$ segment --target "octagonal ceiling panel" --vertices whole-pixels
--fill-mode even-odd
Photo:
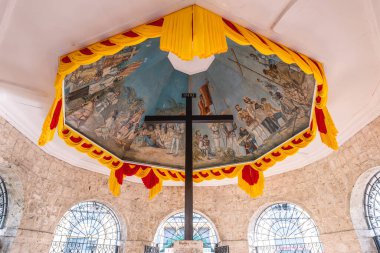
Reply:
[[[275,56],[264,56],[250,46],[240,46],[229,40],[227,53],[215,55],[215,59],[206,71],[191,76],[174,69],[168,58],[168,53],[159,50],[159,39],[150,39],[136,46],[126,48],[113,56],[107,56],[92,64],[82,66],[64,79],[64,97],[65,123],[74,130],[82,134],[106,150],[125,161],[183,170],[185,158],[184,151],[185,146],[184,125],[175,123],[149,124],[143,121],[145,115],[180,115],[185,113],[185,104],[181,94],[190,91],[198,94],[193,104],[194,114],[234,114],[234,123],[194,124],[193,137],[193,156],[195,169],[209,168],[255,160],[309,127],[315,86],[315,81],[312,75],[307,75],[295,65],[288,65]]]

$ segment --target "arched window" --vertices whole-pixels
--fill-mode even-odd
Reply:
[[[0,229],[4,228],[7,213],[8,203],[8,197],[6,188],[4,180],[0,177]]]
[[[155,239],[155,243],[159,245],[160,252],[165,252],[165,249],[173,247],[174,242],[180,240],[184,240],[184,225],[185,221],[184,212],[179,212],[171,216],[161,223],[156,233]],[[194,212],[193,215],[193,240],[203,240],[204,253],[214,252],[215,245],[218,241],[217,235],[214,227],[212,223],[207,218],[202,215],[198,213]]]
[[[374,175],[368,183],[366,187],[364,199],[364,203],[366,219],[368,224],[369,228],[373,230],[375,235],[376,236],[380,236],[380,172],[378,172],[378,173]],[[376,237],[375,236],[375,241],[376,241]],[[380,242],[379,245],[380,247]]]
[[[249,235],[250,253],[272,253],[282,252],[286,253],[295,252],[322,253],[323,251],[322,245],[319,239],[318,231],[312,219],[306,212],[296,205],[289,203],[279,203],[270,206],[264,210],[250,229]]]
[[[112,210],[106,206],[100,203],[91,201],[86,201],[75,205],[62,217],[56,229],[50,252],[51,253],[119,253],[120,229],[119,221]]]

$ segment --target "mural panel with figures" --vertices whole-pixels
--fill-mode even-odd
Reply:
[[[65,119],[67,124],[74,129],[82,133],[102,147],[124,160],[157,165],[175,167],[184,167],[184,139],[182,139],[185,127],[181,124],[144,124],[143,119],[144,115],[153,115],[157,114],[174,115],[184,114],[185,110],[184,102],[181,97],[182,93],[187,91],[188,83],[188,76],[174,69],[167,57],[167,53],[159,50],[159,39],[152,39],[133,47],[128,47],[115,55],[104,57],[94,64],[81,67],[65,79]]]
[[[214,61],[206,72],[190,76],[174,69],[167,57],[168,53],[159,50],[159,39],[151,39],[134,47],[128,47],[113,56],[107,56],[92,64],[83,66],[65,78],[64,92],[65,96],[65,123],[72,128],[123,160],[180,169],[184,166],[185,131],[184,124],[174,123],[148,124],[143,121],[144,115],[183,115],[185,111],[185,102],[180,94],[190,91],[198,94],[194,102],[194,112],[201,115],[216,114],[233,114],[235,121],[231,123],[195,124],[193,134],[193,157],[195,167],[199,169],[254,160],[292,137],[309,126],[315,83],[312,76],[304,74],[297,66],[285,64],[274,56],[264,56],[249,46],[240,46],[229,40],[229,52],[215,56]]]
[[[193,133],[193,153],[194,163],[197,168],[204,168],[249,161],[256,159],[283,143],[295,135],[309,127],[311,116],[311,111],[315,88],[315,81],[313,75],[306,75],[297,65],[289,65],[283,62],[277,57],[273,55],[269,56],[262,55],[252,47],[238,45],[232,41],[228,41],[229,49],[227,53],[216,55],[214,61],[207,71],[191,76],[192,91],[197,92],[198,102],[194,111],[202,115],[213,114],[233,114],[235,122],[231,123],[196,124]]]

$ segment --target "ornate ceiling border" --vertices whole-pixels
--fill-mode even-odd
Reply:
[[[60,137],[69,145],[97,160],[110,169],[109,186],[110,191],[116,196],[120,195],[120,190],[124,177],[133,175],[141,178],[143,183],[150,191],[150,199],[162,190],[162,182],[166,180],[185,181],[185,176],[184,172],[131,163],[123,162],[85,137],[74,131],[64,124],[62,102],[62,87],[65,76],[75,71],[78,67],[96,62],[102,57],[115,54],[127,46],[132,46],[141,43],[147,39],[160,37],[160,50],[171,52],[184,60],[190,60],[195,56],[206,58],[212,55],[226,52],[228,49],[226,37],[241,45],[251,45],[261,53],[265,55],[275,54],[283,61],[288,64],[296,64],[307,74],[313,74],[317,86],[312,119],[310,127],[282,145],[253,161],[233,166],[229,166],[193,172],[193,180],[198,183],[207,180],[230,178],[238,177],[238,184],[249,196],[254,197],[261,195],[264,187],[264,177],[263,172],[277,162],[284,160],[287,156],[295,154],[299,149],[308,145],[314,138],[318,129],[322,142],[334,150],[338,149],[338,144],[336,140],[337,130],[326,107],[328,87],[323,68],[321,63],[251,31],[219,16],[197,5],[193,5],[170,14],[153,22],[129,30],[60,57],[57,75],[55,81],[56,97],[44,123],[38,145],[43,145],[52,140],[56,129]]]

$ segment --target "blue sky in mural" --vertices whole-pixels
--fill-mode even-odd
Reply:
[[[139,45],[139,52],[127,62],[130,63],[138,61],[143,61],[143,64],[133,73],[124,79],[124,86],[134,88],[138,96],[144,100],[145,104],[145,115],[152,115],[156,114],[157,109],[167,109],[173,106],[173,101],[179,103],[183,103],[181,96],[182,93],[187,91],[188,83],[188,75],[185,74],[174,69],[167,57],[168,53],[160,50],[159,47],[159,39],[151,39]]]

